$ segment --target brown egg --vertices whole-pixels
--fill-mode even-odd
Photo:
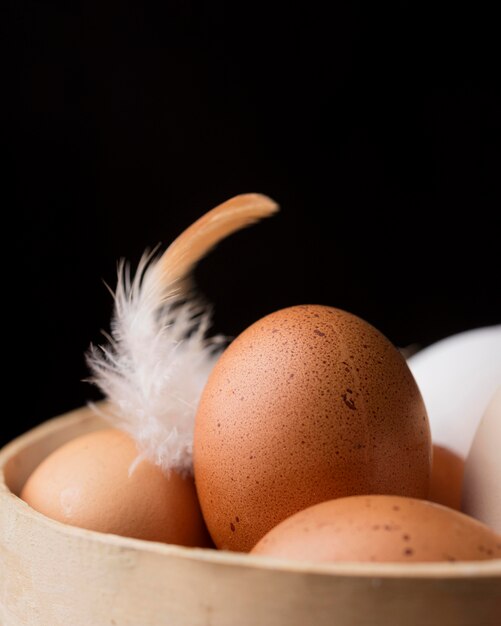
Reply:
[[[323,562],[342,561],[371,562],[398,562],[471,561],[501,558],[501,537],[486,526],[470,517],[446,507],[426,501],[395,496],[348,496],[347,497],[318,504],[293,515],[271,530],[253,549],[251,553],[290,559]]]
[[[457,510],[461,510],[461,502],[464,467],[464,461],[459,455],[444,447],[434,444],[433,447],[433,456],[431,477],[430,484],[429,500]]]
[[[338,309],[315,305],[304,305],[280,310],[256,322],[235,339],[216,363],[201,398],[195,422],[194,457],[195,478],[203,513],[214,542],[219,548],[247,551],[267,532],[288,516],[315,503],[353,494],[380,493],[424,497],[428,494],[431,457],[431,443],[427,415],[420,393],[404,359],[396,348],[376,329],[358,317]]]
[[[92,530],[142,539],[172,543],[188,546],[205,546],[208,542],[208,536],[201,514],[192,477],[184,478],[172,471],[167,477],[160,468],[148,461],[141,461],[129,476],[129,469],[138,455],[135,444],[129,436],[115,429],[105,429],[78,437],[55,450],[37,467],[24,486],[21,496],[32,508],[58,521]]]

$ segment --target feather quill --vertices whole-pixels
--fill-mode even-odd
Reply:
[[[229,235],[276,212],[279,206],[271,199],[260,194],[244,194],[235,197],[208,212],[184,231],[158,259],[145,252],[133,278],[129,265],[122,261],[119,265],[111,328],[106,345],[89,347],[87,362],[92,374],[91,381],[101,389],[108,401],[99,411],[107,420],[133,437],[138,445],[139,454],[130,471],[145,457],[167,472],[174,470],[182,474],[191,473],[194,419],[199,399],[210,372],[220,353],[223,340],[222,336],[206,337],[210,322],[210,311],[191,294],[189,277],[194,267],[217,243]]]

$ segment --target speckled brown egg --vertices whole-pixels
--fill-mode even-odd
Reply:
[[[431,444],[427,415],[420,393],[403,357],[387,338],[367,322],[345,311],[320,305],[306,305],[287,308],[271,314],[254,323],[233,341],[218,361],[203,392],[196,417],[194,443],[194,466],[196,483],[203,514],[215,544],[220,548],[242,551],[249,551],[265,533],[291,514],[319,502],[349,495],[372,493],[426,497],[429,487]]]
[[[501,557],[501,537],[486,526],[470,517],[441,505],[417,499],[380,495],[376,496],[354,496],[321,503],[299,512],[282,522],[258,542],[251,553],[290,559],[323,562],[341,561],[370,562],[400,562],[477,561]]]

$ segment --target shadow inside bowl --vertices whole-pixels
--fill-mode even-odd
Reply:
[[[66,417],[52,420],[23,435],[4,448],[5,453],[8,457],[3,468],[5,484],[12,493],[18,496],[28,478],[39,464],[52,452],[70,440],[80,435],[107,427],[106,422],[95,414],[91,407],[85,407],[69,413]],[[41,435],[34,438],[33,433]]]

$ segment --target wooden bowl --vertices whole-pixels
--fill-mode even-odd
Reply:
[[[357,625],[498,626],[501,613],[501,560],[463,563],[405,564],[338,563],[321,565],[303,562],[286,562],[267,558],[207,549],[196,549],[143,541],[89,531],[56,522],[36,512],[17,497],[26,479],[43,458],[60,445],[76,436],[102,427],[103,423],[86,407],[45,423],[10,443],[0,453],[0,625],[5,626],[200,626],[338,626]]]

